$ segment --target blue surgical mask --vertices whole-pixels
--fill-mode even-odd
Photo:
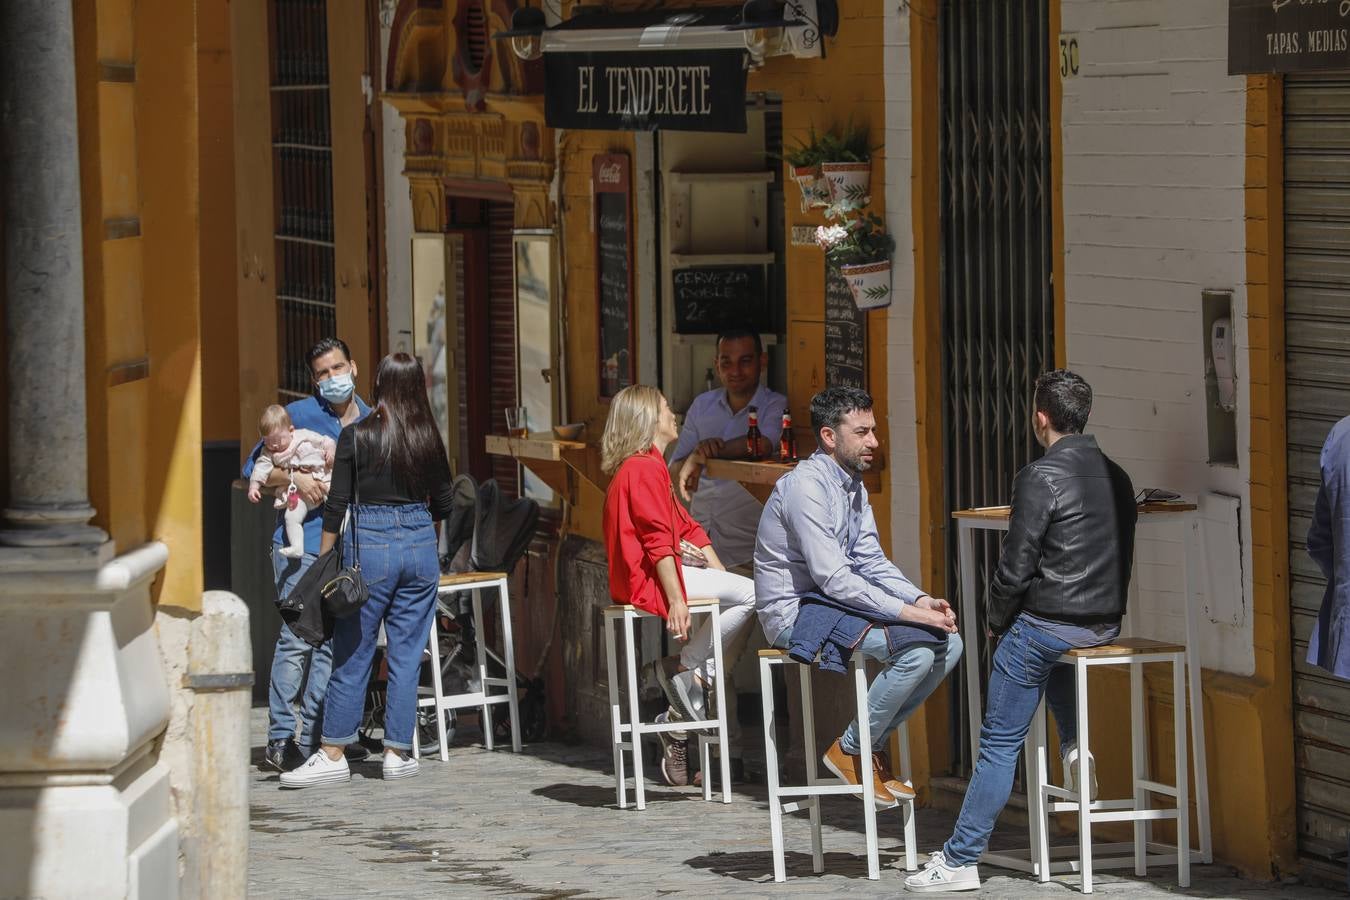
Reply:
[[[354,384],[353,377],[348,373],[334,375],[323,381],[318,383],[318,390],[321,397],[330,403],[343,403],[350,399],[354,391]]]

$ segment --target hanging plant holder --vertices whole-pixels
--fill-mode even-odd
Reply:
[[[820,165],[821,174],[828,184],[829,195],[832,202],[849,201],[860,204],[865,203],[870,195],[871,162],[825,162]]]
[[[839,270],[849,287],[858,308],[863,310],[887,307],[891,304],[892,292],[892,261],[888,259],[881,261],[840,266]]]
[[[829,202],[829,189],[827,183],[820,173],[819,166],[811,166],[791,167],[792,178],[799,186],[801,193],[801,208],[804,213],[811,209],[827,206]]]

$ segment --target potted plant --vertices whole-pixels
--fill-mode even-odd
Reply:
[[[787,152],[784,158],[789,165],[792,178],[798,185],[802,193],[801,208],[804,213],[815,207],[823,207],[828,205],[830,197],[828,185],[821,175],[820,166],[825,157],[821,139],[811,125],[807,141],[798,140],[797,146]]]
[[[820,164],[821,173],[828,185],[830,197],[833,202],[850,201],[864,203],[870,189],[871,155],[874,148],[870,145],[868,125],[857,125],[851,118],[842,133],[837,135],[832,131],[826,134],[820,141],[823,158]]]
[[[888,306],[891,301],[891,258],[895,245],[894,239],[886,230],[883,220],[875,214],[862,212],[863,202],[844,200],[828,206],[826,214],[835,224],[816,228],[816,241],[824,249],[827,265],[839,272],[848,285],[857,306],[862,310]]]

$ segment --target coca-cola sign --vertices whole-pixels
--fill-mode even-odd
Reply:
[[[546,53],[546,123],[551,127],[602,130],[652,130],[657,129],[745,133],[746,129],[745,100],[747,55],[739,50],[691,51],[576,53]]]

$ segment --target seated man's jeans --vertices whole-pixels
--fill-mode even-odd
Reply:
[[[301,732],[299,741],[303,749],[311,752],[316,749],[323,725],[322,717],[324,701],[332,666],[331,640],[316,648],[298,637],[283,622],[276,644],[270,677],[268,742],[296,737],[297,727],[296,705],[299,705]],[[317,557],[307,552],[301,559],[285,558],[279,552],[281,544],[273,544],[272,558],[278,598],[286,596]]]
[[[946,844],[943,851],[949,866],[975,865],[987,847],[990,834],[1009,797],[1017,761],[1032,720],[1043,694],[1057,724],[1063,752],[1076,742],[1076,718],[1073,668],[1056,661],[1071,648],[1068,644],[1017,619],[1001,638],[993,658],[993,669],[986,693],[986,711],[980,735],[979,754],[953,835]]]
[[[885,663],[884,668],[872,682],[868,691],[869,726],[873,750],[884,751],[890,736],[936,688],[955,667],[961,655],[963,644],[959,634],[949,634],[946,645],[936,647],[913,645],[891,654],[884,629],[870,628],[855,651]],[[848,727],[840,740],[841,747],[848,754],[859,755],[859,728],[856,718]],[[781,632],[774,644],[784,650],[790,645],[792,628]]]

